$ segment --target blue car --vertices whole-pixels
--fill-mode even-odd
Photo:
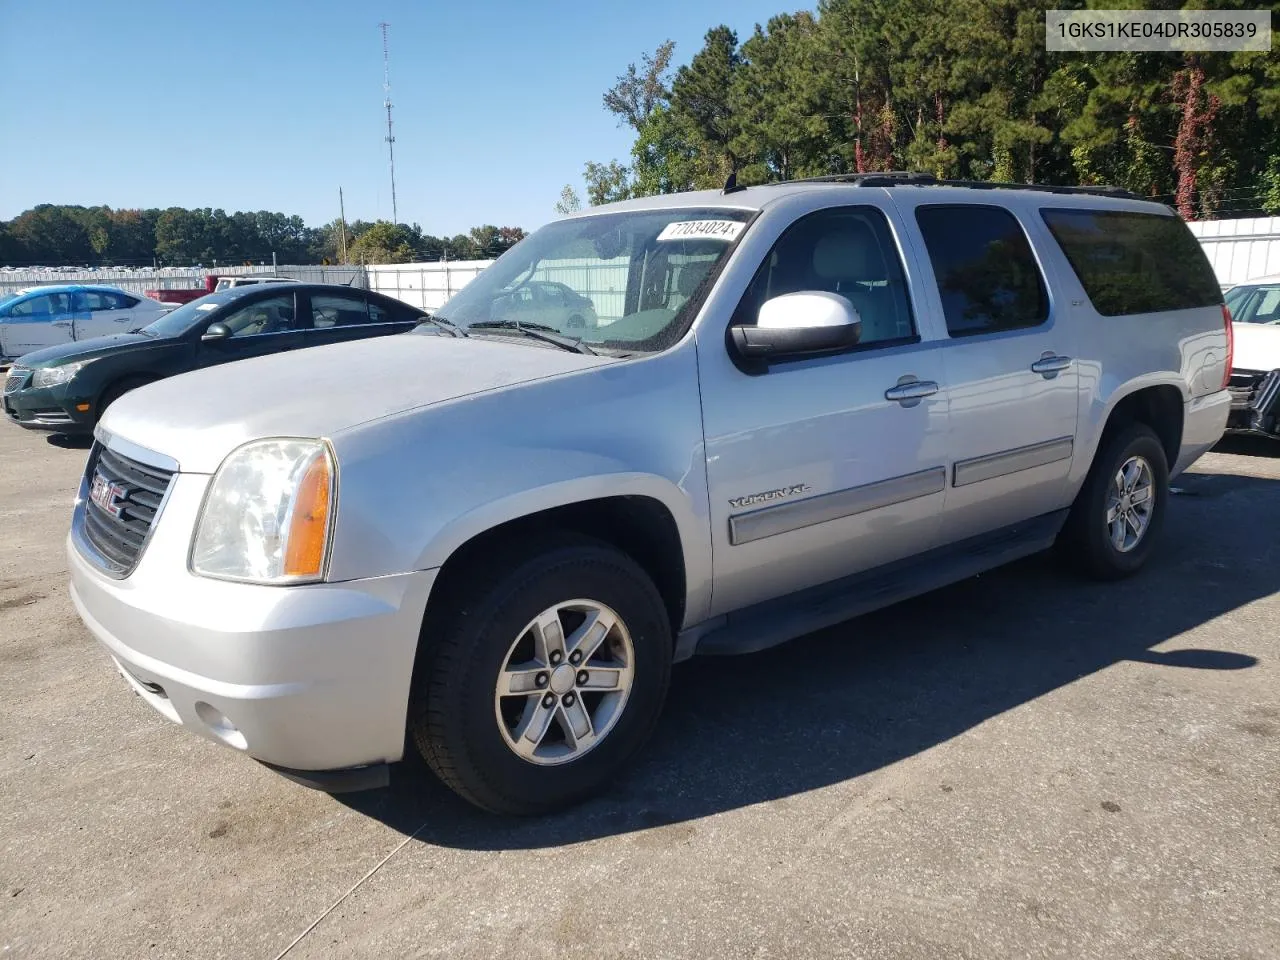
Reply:
[[[52,285],[28,288],[0,295],[0,363],[11,361],[31,351],[96,337],[128,332],[146,326],[176,307],[108,286],[82,285]]]

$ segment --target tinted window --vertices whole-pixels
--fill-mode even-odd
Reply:
[[[1048,317],[1047,291],[1025,234],[1014,216],[1000,207],[974,205],[918,206],[916,216],[934,271],[948,329],[951,337],[990,333],[1042,324]]]
[[[1219,285],[1201,247],[1184,223],[1178,217],[1118,211],[1045,209],[1041,214],[1066,256],[1097,312],[1107,317],[1217,305],[1223,302]]]
[[[371,295],[368,301],[369,318],[371,323],[407,323],[421,319],[422,312],[405,304],[390,302]]]
[[[367,309],[363,297],[357,295],[327,294],[321,295],[313,294],[311,298],[312,320],[313,326],[318,329],[336,326],[350,326],[367,324],[369,320]]]
[[[292,328],[294,317],[294,297],[290,294],[259,299],[236,310],[223,317],[218,318],[218,322],[225,323],[236,337],[285,332]]]
[[[821,291],[840,294],[850,300],[862,320],[861,344],[891,341],[914,336],[915,330],[907,293],[904,272],[885,217],[879,210],[868,207],[848,207],[826,210],[801,218],[784,232],[757,271],[735,313],[734,324],[755,324],[762,303],[783,294],[805,291]],[[690,282],[681,287],[694,286],[702,277],[691,271]]]

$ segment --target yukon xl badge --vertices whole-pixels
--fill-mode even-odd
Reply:
[[[797,484],[732,499],[728,501],[731,508],[738,509],[792,496],[808,491],[810,487],[806,484]]]

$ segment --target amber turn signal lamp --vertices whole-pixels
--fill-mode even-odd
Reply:
[[[316,577],[322,574],[329,527],[331,472],[329,457],[323,452],[312,461],[301,480],[289,525],[284,570],[285,576]]]

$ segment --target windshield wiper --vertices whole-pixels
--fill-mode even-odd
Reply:
[[[483,321],[470,324],[470,329],[493,329],[512,330],[530,338],[549,343],[571,351],[594,356],[597,353],[582,340],[561,334],[553,328],[545,325],[533,323],[522,323],[510,320],[502,321]]]
[[[468,335],[465,330],[445,318],[434,315],[428,314],[421,319],[418,323],[419,326],[424,323],[432,323],[450,332],[455,336],[467,337]]]

